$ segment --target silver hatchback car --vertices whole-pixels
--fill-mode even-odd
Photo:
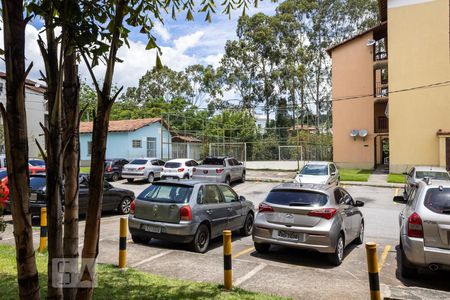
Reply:
[[[329,185],[300,184],[286,183],[272,189],[265,200],[259,206],[259,211],[255,219],[255,224],[253,234],[253,240],[257,251],[263,253],[268,252],[271,244],[297,248],[309,249],[324,253],[328,253],[330,262],[335,265],[340,265],[343,259],[345,247],[353,241],[362,244],[364,236],[364,218],[358,207],[365,205],[362,201],[354,201],[348,192],[339,187],[333,187]]]
[[[406,204],[399,216],[401,263],[399,267],[401,273],[403,277],[413,277],[417,275],[418,269],[426,267],[434,271],[441,269],[446,269],[450,270],[450,181],[444,181],[432,180],[428,178],[416,184],[406,199],[402,196],[393,197],[395,202]]]
[[[153,238],[182,243],[190,243],[193,250],[202,253],[206,252],[211,239],[221,236],[224,230],[240,230],[242,235],[247,236],[251,235],[253,229],[254,219],[253,203],[241,196],[239,197],[233,189],[226,184],[198,182],[198,181],[187,180],[185,181],[162,181],[154,183],[144,190],[132,203],[129,218],[129,230],[132,236],[132,240],[137,243],[147,243]]]

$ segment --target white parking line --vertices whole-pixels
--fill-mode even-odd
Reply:
[[[235,286],[239,286],[243,283],[248,280],[255,275],[260,271],[266,267],[266,264],[262,263],[261,263],[245,275],[240,278],[237,279],[234,284]]]
[[[130,266],[134,268],[141,265],[156,259],[166,255],[172,252],[171,250],[163,252],[160,253],[143,260],[136,263]]]

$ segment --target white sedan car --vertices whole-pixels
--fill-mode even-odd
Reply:
[[[192,176],[194,167],[198,165],[196,161],[192,159],[173,159],[165,163],[163,171],[161,175],[162,179],[174,178],[175,179],[190,179]]]
[[[302,169],[298,173],[294,179],[295,183],[323,184],[335,185],[339,185],[340,177],[339,172],[336,166],[333,162],[322,162],[318,161],[316,162],[310,162],[306,163]]]

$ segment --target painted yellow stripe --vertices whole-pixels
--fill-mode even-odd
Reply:
[[[254,250],[256,249],[253,247],[249,247],[251,248],[248,248],[239,252],[231,257],[236,258],[237,258],[245,254],[253,251]]]
[[[388,254],[391,248],[391,245],[386,245],[388,246],[385,246],[384,250],[381,256],[379,267],[379,270],[377,271],[381,272],[383,266],[386,260]]]

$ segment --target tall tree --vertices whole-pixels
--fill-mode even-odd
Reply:
[[[25,80],[31,68],[31,64],[25,71],[25,27],[29,20],[24,18],[24,9],[22,1],[14,0],[2,0],[3,29],[6,75],[6,110],[2,103],[0,106],[5,134],[6,156],[8,166],[9,198],[12,203],[12,212],[14,232],[19,293],[20,299],[39,299],[39,283],[33,244],[31,217],[29,210],[28,187],[29,178],[28,163],[28,144],[25,99]]]

